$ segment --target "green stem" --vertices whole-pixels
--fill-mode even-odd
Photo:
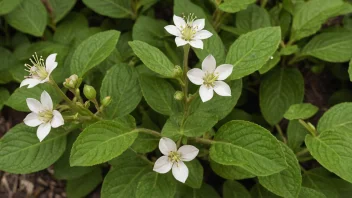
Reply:
[[[317,136],[317,133],[315,129],[314,129],[310,126],[304,121],[300,119],[298,120],[300,124],[304,127],[315,137]]]
[[[278,125],[279,124],[275,125],[275,127],[282,139],[285,144],[287,144],[287,140],[283,133],[283,132],[280,126]]]
[[[198,143],[206,144],[210,145],[214,143],[216,141],[213,140],[201,138],[195,137],[196,138],[191,138],[191,140],[193,140]]]
[[[309,151],[307,148],[304,149],[296,153],[295,155],[298,157],[302,156],[310,152]]]
[[[264,8],[265,8],[266,4],[267,4],[268,0],[261,0],[261,7]]]

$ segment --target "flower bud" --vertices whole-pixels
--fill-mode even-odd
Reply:
[[[174,99],[177,100],[182,100],[184,96],[184,93],[180,91],[176,91],[174,95]]]
[[[96,90],[94,89],[95,88],[89,85],[85,85],[83,91],[83,92],[85,96],[88,100],[92,100],[96,98]]]
[[[181,67],[177,65],[174,67],[173,74],[173,75],[175,78],[180,77],[183,75],[183,71]]]
[[[84,104],[85,108],[87,108],[87,110],[90,106],[90,101],[86,101]]]
[[[64,84],[63,82],[64,87],[68,88],[69,89],[75,89],[79,87],[82,81],[82,78],[80,78],[75,74],[72,75],[68,78],[66,78]]]
[[[108,96],[106,97],[101,101],[101,105],[104,107],[108,106],[111,102],[111,98],[112,97]]]

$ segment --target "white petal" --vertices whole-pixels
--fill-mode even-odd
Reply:
[[[28,79],[25,79],[21,82],[20,87],[22,87],[28,85],[29,85],[28,88],[32,88],[39,84],[40,82],[40,80],[31,78],[26,78]]]
[[[204,81],[203,79],[204,75],[204,73],[201,69],[197,68],[194,68],[190,70],[187,73],[187,75],[190,81],[195,84],[198,85],[202,85]]]
[[[188,177],[189,171],[186,165],[181,161],[177,162],[179,163],[174,163],[172,167],[172,173],[176,180],[181,181],[179,182],[185,183],[185,181],[186,181]]]
[[[159,148],[162,154],[163,154],[167,156],[168,156],[170,151],[177,151],[177,149],[176,145],[174,141],[168,138],[164,137],[160,139],[159,144]]]
[[[175,44],[176,42],[177,47],[185,45],[189,43],[190,42],[186,41],[180,37],[176,37],[175,40]]]
[[[198,19],[194,21],[192,25],[195,29],[196,28],[197,31],[202,30],[204,28],[205,24],[205,19]]]
[[[185,146],[181,146],[178,150],[178,151],[181,155],[181,160],[184,161],[190,161],[194,159],[194,158],[198,155],[199,151],[200,150],[195,147],[191,145],[183,145]]]
[[[194,36],[193,38],[197,40],[198,39],[205,39],[210,38],[213,34],[210,32],[206,30],[202,30],[198,32],[194,35]]]
[[[193,47],[196,48],[203,49],[203,42],[200,40],[192,40],[188,43]]]
[[[201,99],[204,102],[209,101],[213,96],[213,89],[212,87],[208,87],[204,85],[201,85],[199,92]]]
[[[53,109],[53,103],[51,98],[49,94],[45,91],[43,91],[41,95],[41,103],[43,107],[43,108],[51,110]]]
[[[45,123],[44,125],[44,123],[40,125],[37,130],[37,136],[40,141],[41,142],[49,133],[51,129],[51,127],[50,123]]]
[[[51,126],[54,128],[56,128],[60,126],[64,125],[64,120],[60,112],[56,110],[54,110],[53,113],[53,118],[51,122]]]
[[[48,72],[49,76],[51,72],[56,68],[58,64],[55,60],[57,55],[56,53],[49,55],[46,60],[46,71]]]
[[[215,75],[218,75],[218,79],[216,80],[224,80],[231,75],[231,74],[233,70],[233,65],[229,64],[225,64],[218,66],[215,70]]]
[[[216,62],[215,58],[211,55],[209,55],[203,60],[202,65],[202,70],[207,73],[213,73],[215,71],[216,67]]]
[[[166,173],[170,171],[172,167],[173,163],[170,161],[169,161],[167,156],[163,156],[159,158],[155,163],[153,169],[153,171],[160,173]]]
[[[218,95],[223,96],[231,96],[231,90],[229,86],[229,85],[222,81],[218,81],[214,82],[214,90]]]
[[[176,26],[172,25],[168,25],[163,28],[169,33],[175,36],[181,36],[181,32],[180,31]]]
[[[181,30],[186,26],[186,24],[185,20],[181,17],[175,15],[174,14],[173,19],[175,26]]]
[[[27,115],[24,120],[23,120],[26,125],[28,126],[35,127],[41,124],[42,124],[42,120],[41,122],[38,118],[38,114],[35,113],[31,113]]]
[[[26,100],[28,108],[33,112],[37,113],[42,110],[42,105],[38,100],[31,98],[27,98]]]

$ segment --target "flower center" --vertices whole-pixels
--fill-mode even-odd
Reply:
[[[181,155],[176,151],[170,151],[168,156],[169,160],[173,163],[181,161]]]
[[[208,87],[214,87],[214,82],[218,79],[218,75],[216,75],[213,73],[206,73],[204,77],[203,78],[204,82],[202,83]]]
[[[186,18],[187,17],[184,17],[186,22],[186,27],[183,27],[182,32],[181,30],[182,38],[187,41],[191,41],[192,40],[194,36],[197,31],[197,27],[193,27],[193,23],[196,18],[193,13],[192,14],[188,14],[190,15]]]
[[[52,111],[48,110],[42,110],[44,111],[40,111],[38,115],[39,115],[39,120],[40,120],[45,123],[47,123],[51,121],[53,117],[53,115]]]
[[[41,80],[47,79],[48,73],[46,70],[44,61],[41,56],[39,58],[35,52],[35,56],[34,54],[31,59],[29,59],[33,65],[25,64],[25,67],[29,68],[25,71],[29,72],[30,76],[29,74],[28,78],[35,78]]]

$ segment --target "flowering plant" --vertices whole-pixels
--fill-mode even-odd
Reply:
[[[192,0],[159,1],[155,0],[84,0],[80,4],[75,1],[39,0],[14,1],[0,0],[0,27],[4,34],[0,33],[0,84],[0,108],[28,112],[20,123],[8,130],[0,140],[0,170],[8,173],[25,174],[47,169],[57,179],[66,180],[67,197],[85,197],[102,183],[101,198],[115,197],[239,197],[350,197],[352,186],[352,116],[352,103],[348,102],[351,94],[347,73],[352,77],[352,62],[347,66],[352,57],[351,18],[347,14],[352,12],[352,5],[342,0],[278,1],[268,0],[210,0],[206,1]],[[310,98],[320,91],[311,79],[322,83],[323,74],[336,82],[343,82],[333,87],[342,89],[333,93],[327,104],[319,105],[319,100]],[[337,16],[340,23],[333,25],[329,19]],[[166,8],[173,7],[173,14],[168,13]]]

